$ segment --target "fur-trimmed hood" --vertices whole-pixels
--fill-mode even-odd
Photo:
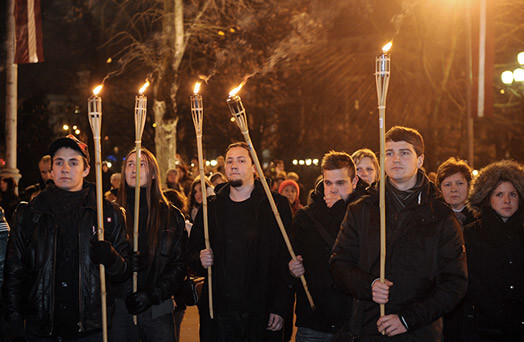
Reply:
[[[511,182],[515,187],[519,194],[521,202],[524,198],[524,166],[516,161],[508,160],[503,160],[498,162],[492,163],[480,170],[478,177],[472,180],[467,205],[468,208],[476,214],[482,213],[484,207],[483,202],[490,194],[500,182],[507,181]]]

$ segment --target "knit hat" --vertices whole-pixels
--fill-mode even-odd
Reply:
[[[289,180],[284,180],[280,185],[278,191],[279,193],[283,193],[282,192],[285,187],[290,185],[295,187],[295,188],[297,192],[297,198],[299,197],[300,193],[300,189],[298,184],[293,180],[287,179]]]
[[[88,163],[90,162],[89,152],[87,144],[83,143],[71,134],[70,134],[65,137],[59,138],[52,142],[49,149],[49,155],[53,158],[55,153],[62,148],[69,148],[78,151],[82,156],[86,158]]]

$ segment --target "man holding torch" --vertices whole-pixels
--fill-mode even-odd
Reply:
[[[414,129],[397,126],[390,129],[385,136],[385,178],[386,196],[386,259],[384,284],[379,278],[380,234],[378,183],[371,189],[371,193],[349,207],[330,260],[330,270],[340,289],[358,300],[352,316],[351,332],[365,341],[381,341],[393,336],[403,334],[395,339],[401,341],[441,341],[443,316],[457,305],[465,294],[467,279],[465,249],[460,226],[452,211],[443,201],[438,190],[428,179],[421,169],[424,158],[424,143],[421,135]],[[385,304],[385,315],[380,317],[378,304]]]
[[[228,182],[218,185],[215,189],[216,195],[209,198],[208,204],[209,220],[209,230],[211,249],[206,249],[204,244],[203,217],[202,208],[198,213],[190,235],[188,247],[189,255],[189,264],[193,271],[203,276],[207,276],[206,267],[213,266],[213,287],[214,319],[209,318],[207,289],[203,289],[199,304],[200,316],[200,339],[202,341],[281,341],[281,331],[292,295],[290,287],[291,280],[287,267],[288,253],[261,183],[255,179],[255,167],[251,158],[248,145],[244,143],[234,143],[227,148],[225,171]],[[273,193],[280,214],[286,227],[291,224],[291,213],[287,198]]]
[[[48,154],[52,157],[51,171],[54,182],[29,203],[24,202],[17,208],[9,242],[5,268],[6,279],[5,284],[8,311],[7,315],[13,338],[26,337],[30,340],[62,341],[62,340],[102,341],[102,317],[99,269],[98,264],[104,264],[107,276],[120,276],[126,274],[128,265],[126,260],[131,252],[126,234],[125,223],[121,210],[117,206],[105,201],[104,208],[105,241],[98,241],[97,236],[97,204],[95,185],[84,181],[90,170],[88,149],[86,144],[71,135],[53,141]]]

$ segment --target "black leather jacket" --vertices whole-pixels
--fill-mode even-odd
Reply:
[[[32,334],[43,336],[52,334],[54,325],[56,254],[56,241],[57,237],[54,216],[50,210],[49,201],[49,189],[46,189],[30,203],[23,202],[16,211],[7,251],[5,288],[8,316],[10,320],[26,319],[26,331]],[[90,241],[97,229],[96,193],[94,184],[84,183],[84,187],[90,188],[84,201],[78,227],[79,237],[79,303],[80,331],[88,331],[101,328],[101,311],[99,267],[91,262]],[[125,223],[122,208],[104,200],[104,218],[105,240],[110,241],[120,256],[112,267],[105,269],[109,279],[113,276],[120,276],[126,273],[127,264],[125,259],[129,257],[130,248],[125,228]],[[108,299],[108,309],[112,302]]]

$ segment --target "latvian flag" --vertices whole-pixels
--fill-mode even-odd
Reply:
[[[43,53],[42,40],[41,17],[40,0],[15,0],[15,6],[14,10],[15,18],[15,30],[16,34],[15,51],[15,63],[18,64],[44,62]]]
[[[493,108],[493,103],[494,59],[495,46],[494,29],[494,9],[495,1],[491,0],[473,0],[471,16],[472,20],[472,53],[471,57],[472,61],[472,113],[473,117],[483,117],[491,115]]]

